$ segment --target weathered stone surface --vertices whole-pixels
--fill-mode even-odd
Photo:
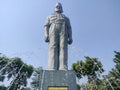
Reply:
[[[68,44],[71,44],[72,42],[72,31],[70,22],[68,18],[69,17],[66,17],[63,13],[62,15],[63,10],[62,9],[62,5],[59,3],[57,3],[55,7],[55,12],[52,14],[48,16],[46,22],[44,26],[45,34],[45,42],[48,42],[49,44],[49,54],[48,69],[51,70],[67,70],[68,68]]]
[[[48,90],[48,87],[68,87],[68,90],[77,90],[76,83],[76,77],[74,72],[70,70],[66,71],[60,70],[49,70],[51,71],[47,70],[44,70],[42,76],[40,86],[40,90]]]

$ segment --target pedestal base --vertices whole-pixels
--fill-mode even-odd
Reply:
[[[40,85],[40,89],[38,90],[77,90],[76,79],[75,73],[74,72],[70,70],[66,71],[58,70],[59,71],[55,70],[44,70],[42,76],[40,77],[42,77],[40,81],[41,82]]]

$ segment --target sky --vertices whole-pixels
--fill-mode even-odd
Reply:
[[[19,57],[26,63],[34,66],[35,67],[43,67],[43,69],[48,69],[48,43],[45,43],[44,38],[44,27],[45,21],[48,15],[52,14],[54,11],[55,4],[58,2],[62,3],[64,13],[70,20],[72,28],[73,40],[73,44],[69,45],[68,62],[69,69],[71,69],[71,65],[77,61],[78,60],[85,60],[84,56],[89,56],[94,58],[98,58],[99,62],[100,60],[103,65],[104,70],[105,68],[105,73],[103,74],[107,74],[114,66],[113,59],[115,54],[114,51],[120,51],[120,0],[67,0],[0,0],[0,53],[12,58],[13,57]]]

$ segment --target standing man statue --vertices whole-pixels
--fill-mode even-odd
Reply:
[[[54,13],[52,15],[48,16],[46,22],[44,26],[45,34],[45,42],[48,42],[49,44],[49,59],[48,66],[49,70],[68,70],[68,44],[71,44],[72,42],[72,32],[70,22],[68,18],[63,14],[62,15],[63,11],[61,3],[56,3]]]

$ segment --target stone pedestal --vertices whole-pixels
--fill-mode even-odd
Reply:
[[[39,90],[77,90],[76,79],[75,73],[74,72],[70,70],[66,71],[58,70],[59,71],[55,70],[44,70],[41,76],[40,85],[40,86]],[[54,89],[55,88],[57,89]],[[61,89],[62,88],[64,89]]]

